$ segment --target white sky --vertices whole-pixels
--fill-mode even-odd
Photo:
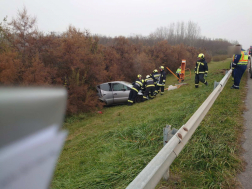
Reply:
[[[37,17],[37,23],[39,30],[46,32],[53,31],[60,32],[65,31],[70,24],[82,30],[87,29],[93,34],[100,34],[113,37],[121,35],[126,36],[133,34],[140,34],[146,36],[152,32],[157,28],[163,26],[167,26],[173,22],[182,21],[186,22],[190,20],[198,24],[201,28],[201,35],[211,38],[224,38],[230,40],[238,40],[246,50],[252,43],[252,0],[0,0],[0,23],[7,14],[9,22],[16,15],[18,10],[22,10],[25,5],[29,15]]]

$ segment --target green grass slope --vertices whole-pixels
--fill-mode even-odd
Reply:
[[[51,188],[68,188],[72,189],[77,188],[89,189],[108,188],[125,188],[160,150],[163,144],[163,128],[167,123],[176,128],[180,128],[187,121],[213,90],[213,86],[214,80],[220,81],[224,75],[220,69],[229,68],[230,59],[225,61],[209,63],[209,73],[207,78],[209,85],[200,84],[198,89],[194,89],[194,73],[191,79],[188,78],[184,81],[189,84],[173,91],[166,91],[163,96],[158,95],[155,99],[142,103],[135,104],[129,107],[124,105],[105,108],[102,110],[104,114],[88,113],[73,117],[67,119],[64,127],[69,130],[69,135],[61,155],[58,162]],[[170,172],[171,176],[168,182],[162,179],[157,188],[230,188],[237,186],[235,179],[237,172],[241,169],[242,161],[239,156],[240,148],[239,139],[241,135],[243,126],[242,111],[244,107],[243,99],[245,95],[245,84],[246,79],[244,75],[241,84],[241,90],[230,90],[232,83],[231,78],[226,86],[189,142],[178,157],[173,163],[170,168]],[[167,86],[171,84],[177,83],[176,78],[170,74],[167,78]]]

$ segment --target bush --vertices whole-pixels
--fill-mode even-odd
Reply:
[[[135,44],[125,37],[115,37],[110,45],[103,45],[99,44],[99,38],[91,36],[89,32],[76,29],[70,25],[66,32],[59,34],[51,33],[46,35],[36,30],[36,19],[28,16],[25,9],[18,13],[18,18],[13,20],[9,24],[1,25],[0,34],[0,83],[3,85],[58,85],[65,86],[68,90],[68,103],[67,114],[74,114],[82,112],[92,111],[97,107],[101,107],[97,97],[96,85],[105,82],[116,80],[125,80],[131,82],[136,79],[137,74],[146,75],[152,73],[152,71],[162,65],[169,68],[174,71],[181,65],[181,59],[187,59],[187,68],[194,68],[198,53],[204,53],[208,62],[212,58],[203,50],[181,44],[172,46],[166,40],[160,41],[153,45],[139,43]],[[28,25],[27,30],[20,29],[19,25]]]

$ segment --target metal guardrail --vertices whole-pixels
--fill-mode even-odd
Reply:
[[[163,176],[166,180],[169,176],[169,167],[182,150],[189,140],[205,116],[226,84],[232,72],[231,68],[219,83],[218,85],[198,109],[187,122],[187,123],[180,128],[177,132],[169,141],[159,152],[149,163],[138,175],[128,186],[127,189],[151,189],[155,187]]]

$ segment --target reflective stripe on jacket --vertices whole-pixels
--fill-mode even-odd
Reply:
[[[164,70],[159,73],[161,74],[160,77],[159,84],[156,85],[160,86],[164,86],[165,84],[166,78],[166,74]]]
[[[155,86],[154,83],[153,78],[147,78],[146,80],[145,78],[145,83],[146,87],[154,87]]]
[[[205,60],[201,60],[197,62],[196,63],[195,70],[195,74],[207,74],[208,73],[208,69],[207,62]]]
[[[248,61],[248,55],[247,51],[241,51],[241,56],[239,61],[237,65],[247,65]]]
[[[138,78],[133,84],[133,88],[132,89],[138,92],[142,87],[143,85],[142,80],[141,82]]]
[[[151,76],[153,80],[155,85],[156,85],[158,80],[159,80],[159,76],[160,77],[158,73],[153,73]]]

